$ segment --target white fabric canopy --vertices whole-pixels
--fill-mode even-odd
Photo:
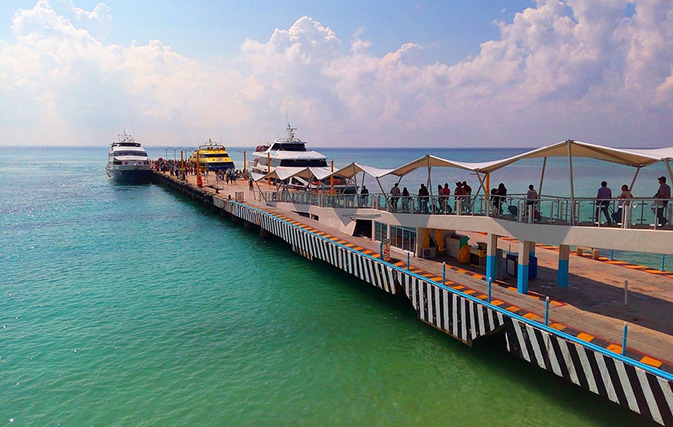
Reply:
[[[322,180],[330,176],[332,173],[330,169],[325,167],[293,167],[279,166],[267,174],[254,174],[253,179],[257,181],[269,178],[272,178],[280,180],[285,180],[294,177],[299,177],[305,179],[311,180],[314,178],[318,180]]]
[[[351,178],[355,176],[359,173],[363,172],[375,178],[380,178],[391,173],[392,169],[382,169],[370,166],[362,165],[356,162],[352,162],[352,163],[332,173],[332,175],[337,176],[348,178]]]
[[[270,172],[266,174],[262,175],[262,176],[259,180],[263,179],[272,178],[280,180],[284,180],[292,177],[297,176],[306,171],[309,168],[295,167],[281,167],[279,166]]]
[[[408,174],[419,168],[436,167],[450,167],[473,171],[474,169],[473,164],[444,159],[433,155],[426,155],[406,164],[390,171],[390,175],[403,176]]]
[[[468,164],[475,170],[484,173],[490,173],[522,159],[548,157],[567,157],[570,151],[573,157],[586,157],[634,167],[642,167],[673,158],[673,148],[651,149],[621,149],[608,147],[577,141],[568,140],[533,150],[508,158],[489,162]]]

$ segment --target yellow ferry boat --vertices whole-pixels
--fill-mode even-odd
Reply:
[[[216,171],[219,170],[234,169],[235,167],[234,163],[228,154],[224,146],[209,139],[207,143],[200,145],[197,150],[195,150],[189,160],[195,164],[196,164],[198,156],[200,167],[204,169]]]

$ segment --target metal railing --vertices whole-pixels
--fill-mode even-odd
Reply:
[[[658,229],[663,225],[670,223],[672,203],[665,203],[661,199],[645,198],[598,200],[594,198],[574,198],[551,196],[543,196],[534,200],[529,200],[522,194],[513,194],[501,197],[495,196],[406,196],[394,197],[379,193],[365,195],[353,194],[333,194],[285,190],[276,192],[261,192],[262,200],[336,208],[365,208],[398,213],[425,215],[462,215],[487,216],[519,222],[561,225],[574,225],[603,227],[640,228],[648,227]]]

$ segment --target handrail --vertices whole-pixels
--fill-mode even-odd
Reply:
[[[522,194],[512,194],[500,197],[479,195],[455,196],[406,196],[394,197],[381,193],[374,193],[366,195],[352,194],[331,194],[306,191],[293,191],[284,190],[273,192],[262,192],[265,200],[337,208],[351,208],[384,210],[389,212],[424,215],[462,215],[487,216],[520,222],[561,225],[573,225],[601,227],[615,225],[626,229],[648,225],[656,230],[661,229],[660,216],[665,219],[664,225],[671,222],[673,202],[662,206],[662,199],[650,198],[612,199],[601,200],[595,198],[581,197],[572,199],[568,197],[543,195],[535,199],[528,199]],[[570,221],[574,218],[574,224]]]

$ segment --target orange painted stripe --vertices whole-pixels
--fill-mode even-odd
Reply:
[[[535,320],[540,319],[540,316],[537,315],[533,313],[527,313],[522,316],[531,320]]]
[[[621,354],[622,348],[622,346],[615,344],[611,344],[607,346],[607,350],[620,354]]]
[[[645,364],[659,368],[662,364],[662,362],[658,360],[651,358],[647,356],[644,356],[640,361]]]
[[[577,337],[578,338],[585,341],[590,342],[596,337],[593,336],[582,332],[578,334]]]
[[[562,324],[555,322],[550,325],[550,327],[551,327],[558,330],[562,330],[566,329],[566,326]]]

